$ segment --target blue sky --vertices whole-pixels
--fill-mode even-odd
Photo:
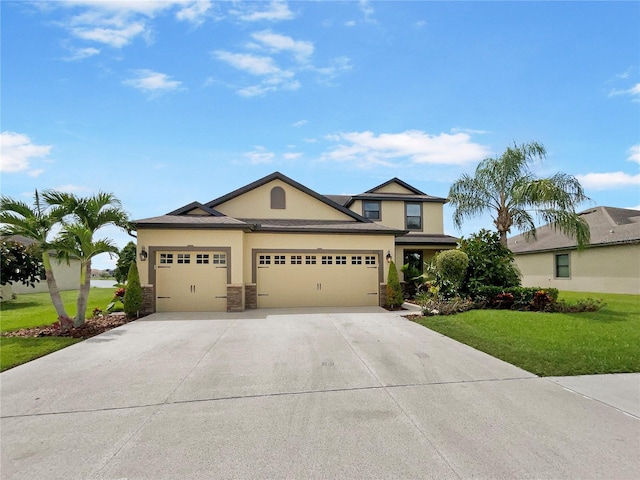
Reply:
[[[161,215],[195,200],[203,203],[278,170],[322,194],[360,193],[396,176],[431,195],[446,197],[450,184],[484,158],[498,155],[513,142],[539,141],[547,147],[548,157],[535,170],[541,175],[562,171],[578,177],[595,204],[640,209],[640,2],[589,2],[255,1],[7,1],[1,1],[2,39],[2,193],[29,201],[35,189],[52,188],[87,195],[101,190],[115,193],[133,219]],[[452,227],[451,210],[445,206],[445,231],[451,235],[465,235],[492,225],[489,216],[466,223],[461,231]],[[127,235],[106,231],[122,247],[128,240]],[[115,262],[101,256],[93,266],[106,269]]]

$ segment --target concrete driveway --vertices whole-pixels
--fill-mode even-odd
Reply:
[[[357,478],[602,478],[613,479],[636,478],[640,469],[640,420],[634,415],[566,389],[552,380],[538,377],[380,309],[257,311],[240,314],[155,314],[1,374],[1,477],[7,479]]]

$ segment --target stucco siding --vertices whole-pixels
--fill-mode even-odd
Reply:
[[[295,188],[280,180],[274,180],[214,207],[216,210],[228,216],[235,218],[290,219],[335,220],[346,221],[355,220],[344,213]],[[285,193],[286,209],[271,209],[271,190],[275,187],[281,187]]]
[[[516,255],[516,263],[523,276],[522,280],[523,286],[538,287],[553,287],[561,290],[612,293],[640,294],[640,244],[599,247],[593,247],[582,251],[570,250]],[[555,254],[569,253],[570,278],[555,278]]]
[[[59,263],[55,257],[51,259],[52,268],[57,285],[60,290],[78,290],[80,283],[80,260],[70,260],[69,264],[65,261]],[[43,279],[35,285],[35,288],[18,283],[14,283],[11,287],[12,291],[17,294],[32,293],[37,293],[48,292],[47,281]]]

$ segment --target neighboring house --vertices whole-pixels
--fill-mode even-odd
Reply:
[[[361,195],[351,196],[325,196],[318,193],[277,172],[205,204],[194,202],[162,216],[136,220],[139,270],[142,285],[153,285],[155,311],[241,311],[245,309],[308,306],[351,306],[384,305],[389,261],[393,259],[399,265],[413,253],[425,260],[437,250],[455,247],[456,239],[443,234],[442,207],[446,200],[429,196],[395,178]]]
[[[54,253],[51,253],[51,262],[54,275],[59,290],[78,290],[80,283],[80,261],[77,259],[71,259],[68,263],[65,261],[59,262]],[[10,287],[11,292],[16,294],[49,292],[46,281],[43,277],[33,288],[18,282],[13,283]],[[6,240],[10,240],[27,246],[36,242],[33,240],[16,234],[15,236],[5,237]]]
[[[509,248],[514,252],[516,262],[522,273],[524,286],[554,287],[562,290],[611,293],[621,293],[640,294],[640,211],[628,209],[608,207],[596,207],[580,213],[590,227],[590,245],[581,251],[577,250],[576,242],[547,224],[537,230],[537,239],[526,241],[524,234],[508,239]]]

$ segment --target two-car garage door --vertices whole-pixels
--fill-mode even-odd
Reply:
[[[329,253],[301,252],[290,253],[286,252],[273,252],[265,253],[259,252],[255,254],[256,280],[258,296],[258,308],[318,306],[378,306],[379,272],[379,255],[374,253],[365,253],[333,252]]]

